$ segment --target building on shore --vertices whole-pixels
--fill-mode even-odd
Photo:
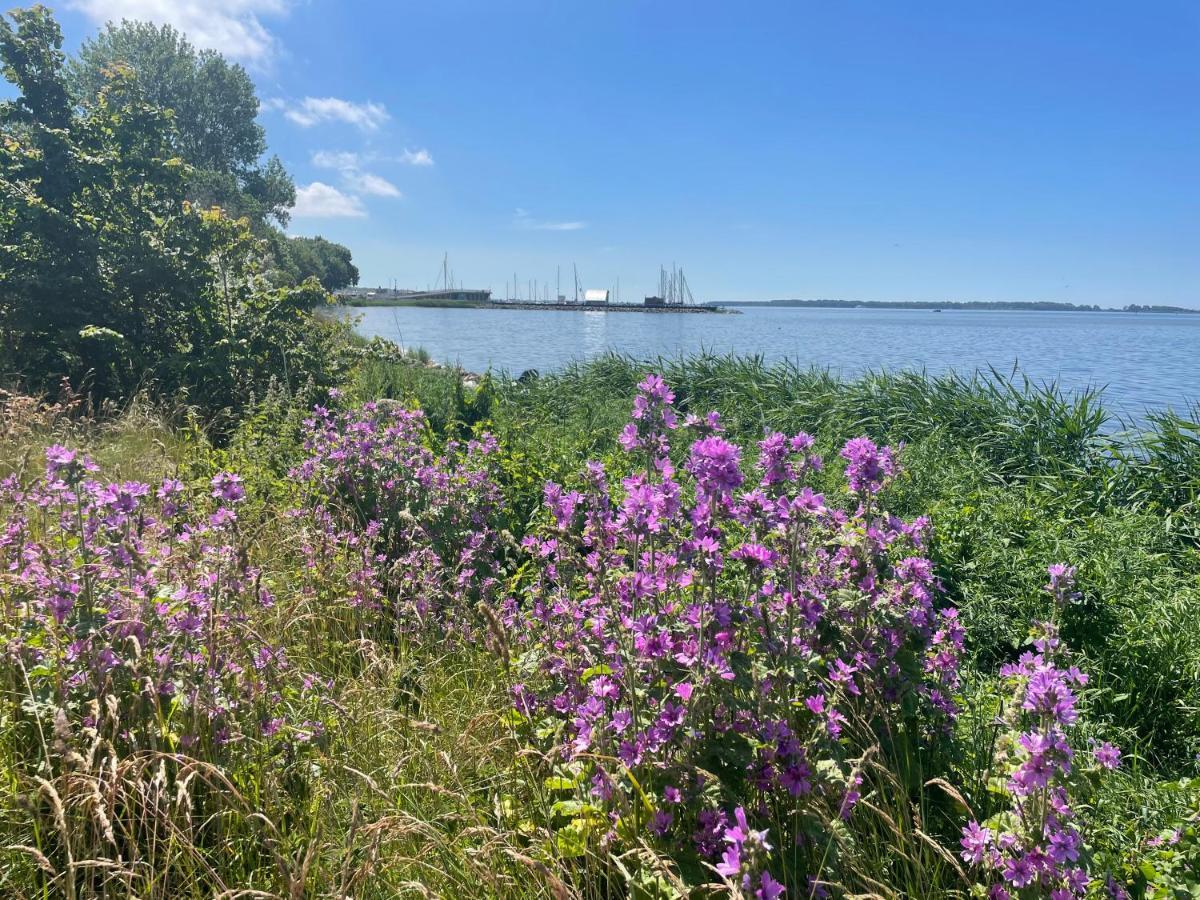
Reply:
[[[606,289],[589,289],[584,292],[584,304],[587,306],[605,306],[609,305],[610,299],[610,291]]]

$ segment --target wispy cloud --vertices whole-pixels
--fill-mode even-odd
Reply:
[[[260,20],[260,16],[284,16],[288,11],[292,0],[68,0],[68,6],[80,12],[95,24],[100,25],[110,21],[118,22],[124,19],[146,21],[170,25],[185,33],[191,42],[200,47],[216,50],[228,56],[252,64],[263,65],[279,52],[279,41]]]
[[[306,97],[298,101],[291,101],[275,98],[264,104],[264,108],[282,110],[287,118],[302,127],[311,127],[324,123],[338,123],[347,124],[367,132],[377,131],[390,117],[384,105],[372,101],[356,102],[334,97]]]
[[[587,227],[587,222],[578,220],[560,221],[541,220],[533,218],[528,211],[522,208],[517,208],[514,213],[513,222],[514,226],[521,229],[530,230],[559,231],[577,231]]]
[[[383,177],[374,174],[363,172],[352,171],[344,173],[344,178],[348,186],[359,193],[369,195],[384,197],[398,198],[402,196],[400,190],[393,184]]]
[[[361,218],[367,215],[366,211],[358,197],[347,194],[332,186],[319,181],[315,181],[308,185],[297,188],[295,205],[292,210],[292,217],[297,218]]]
[[[411,150],[405,149],[398,159],[398,161],[409,165],[418,166],[431,166],[435,164],[432,155],[425,149]]]
[[[388,180],[380,176],[363,170],[363,155],[349,151],[318,151],[312,154],[312,163],[316,166],[337,171],[341,176],[343,183],[347,189],[357,193],[375,196],[397,198],[402,196],[400,190]]]
[[[329,151],[323,150],[314,152],[311,159],[313,164],[319,167],[340,170],[360,168],[361,158],[359,154],[351,151]]]
[[[425,149],[413,150],[405,149],[400,155],[390,155],[373,152],[364,154],[351,151],[334,151],[324,150],[313,152],[312,159],[314,165],[336,169],[360,169],[372,163],[398,163],[420,167],[434,166],[434,160],[430,152]]]

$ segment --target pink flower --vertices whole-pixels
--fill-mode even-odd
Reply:
[[[1106,741],[1093,750],[1093,755],[1096,761],[1104,768],[1112,770],[1120,767],[1121,757],[1121,752],[1117,747]]]

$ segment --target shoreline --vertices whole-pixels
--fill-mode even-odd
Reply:
[[[494,302],[483,303],[450,301],[445,302],[421,300],[410,301],[392,300],[374,302],[357,300],[353,302],[338,302],[338,306],[348,308],[426,308],[507,310],[570,312],[606,312],[665,314],[705,314],[740,315],[740,311],[717,306],[648,307],[629,304],[611,304],[603,306],[589,306],[584,304],[564,303]]]

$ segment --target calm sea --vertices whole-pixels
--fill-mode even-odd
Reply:
[[[741,308],[742,315],[711,315],[372,307],[357,310],[362,334],[383,336],[407,347],[423,347],[437,360],[480,372],[490,368],[517,374],[529,369],[550,372],[574,360],[597,356],[611,350],[645,358],[709,351],[760,354],[771,360],[784,359],[850,376],[872,369],[974,372],[991,366],[1007,373],[1015,367],[1038,382],[1054,381],[1067,390],[1090,386],[1103,387],[1111,411],[1137,418],[1144,410],[1171,407],[1182,413],[1200,400],[1200,316],[1100,313],[933,311],[924,310]]]

